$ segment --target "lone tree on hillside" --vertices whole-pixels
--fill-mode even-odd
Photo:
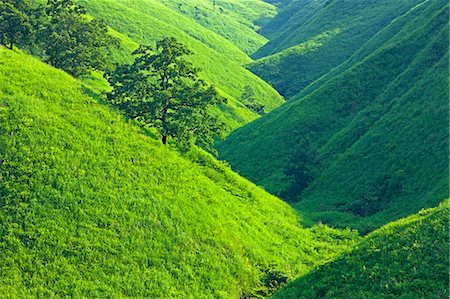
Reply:
[[[224,126],[213,113],[213,108],[217,105],[227,101],[219,95],[213,86],[209,86],[197,76],[199,70],[183,57],[192,54],[186,47],[174,38],[165,38],[157,42],[155,52],[150,46],[141,46],[133,53],[136,57],[133,64],[120,66],[113,72],[106,76],[114,90],[108,94],[108,101],[121,110],[131,118],[141,120],[145,123],[157,129],[161,136],[162,143],[166,144],[169,136],[185,145],[193,143],[208,149],[213,142],[215,137],[220,136]]]

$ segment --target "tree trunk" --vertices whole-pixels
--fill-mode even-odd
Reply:
[[[164,135],[162,137],[162,142],[165,146],[167,143],[167,137],[168,136]]]

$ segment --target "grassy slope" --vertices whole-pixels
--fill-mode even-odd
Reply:
[[[334,224],[358,226],[362,231],[417,211],[422,207],[432,206],[446,196],[448,181],[447,169],[448,145],[447,135],[448,113],[447,109],[448,91],[448,57],[446,53],[448,45],[448,14],[445,1],[434,1],[422,6],[398,21],[403,25],[392,24],[376,37],[376,41],[368,45],[381,47],[345,71],[326,81],[304,97],[296,98],[267,116],[235,131],[226,141],[218,145],[222,157],[230,162],[237,171],[273,192],[277,193],[286,188],[290,182],[283,174],[284,165],[296,149],[297,142],[307,136],[313,140],[311,147],[319,152],[323,165],[319,176],[302,197],[299,208],[314,213],[314,217]],[[369,189],[377,187],[387,174],[402,182],[391,201],[383,203],[384,212],[372,215],[370,219],[357,217],[348,212],[354,203],[361,200]],[[384,44],[378,41],[384,37]]]
[[[408,11],[418,3],[425,0],[409,0],[393,1],[389,0],[375,1],[360,0],[356,1],[320,1],[302,0],[293,2],[265,27],[266,34],[271,37],[271,41],[253,56],[260,59],[249,65],[249,69],[263,78],[273,86],[282,94],[287,97],[291,97],[295,95],[315,80],[319,78],[346,60],[368,40],[393,20]]]
[[[249,85],[253,87],[261,103],[265,105],[268,111],[280,105],[283,101],[282,97],[267,83],[244,68],[243,64],[250,62],[250,58],[230,41],[197,23],[192,19],[164,5],[158,0],[115,0],[113,6],[109,0],[98,0],[90,1],[80,0],[77,2],[88,8],[91,15],[105,20],[113,29],[130,38],[137,43],[153,44],[157,40],[164,36],[175,36],[195,53],[192,58],[193,63],[203,69],[202,76],[209,82],[214,84],[229,100],[229,105],[222,107],[223,118],[230,128],[235,128],[248,122],[259,116],[247,109],[239,100],[244,88]]]
[[[194,20],[206,28],[217,33],[225,38],[249,55],[253,53],[268,41],[266,38],[258,33],[262,25],[275,16],[277,11],[275,7],[261,0],[251,0],[247,1],[227,0],[217,1],[215,7],[212,0],[158,0],[167,6]],[[197,7],[199,12],[197,17],[195,7]]]
[[[82,93],[83,85],[62,72],[45,65],[28,56],[0,48],[0,161],[0,293],[7,297],[115,297],[236,298],[255,287],[265,269],[272,267],[286,272],[292,277],[305,273],[314,266],[330,259],[353,244],[354,233],[335,231],[322,226],[311,229],[301,228],[297,214],[289,206],[233,173],[229,169],[202,152],[193,151],[184,158],[177,152],[164,146],[134,125]]]
[[[274,5],[281,8],[286,6],[290,4],[293,0],[263,0],[266,2]]]
[[[449,232],[449,205],[448,201],[439,207],[422,211],[418,214],[409,217],[389,224],[367,236],[353,251],[340,257],[336,260],[293,282],[276,294],[273,298],[287,299],[292,298],[300,299],[327,298],[416,298],[449,298],[448,284],[449,246],[448,240]]]

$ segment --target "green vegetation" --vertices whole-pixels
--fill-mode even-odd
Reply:
[[[108,53],[107,48],[116,46],[117,42],[113,37],[108,35],[108,29],[105,23],[94,19],[90,20],[86,17],[86,12],[84,8],[74,4],[72,0],[53,0],[48,2],[44,7],[46,14],[43,18],[49,18],[40,24],[37,30],[37,37],[38,43],[44,51],[43,56],[45,61],[54,66],[63,70],[76,77],[84,74],[88,74],[92,71],[106,71],[112,68],[113,63],[107,57]]]
[[[31,36],[33,31],[33,23],[29,14],[31,9],[29,2],[21,1],[14,2],[9,0],[0,2],[0,44],[7,46],[12,50],[17,43],[23,44],[29,41],[29,36]]]
[[[341,29],[338,28],[333,30],[327,31],[320,34],[301,44],[294,46],[275,54],[265,57],[247,65],[252,72],[259,75],[287,97],[291,97],[297,93],[325,72],[331,69],[331,65],[319,55],[316,52],[326,45],[331,40],[341,33]]]
[[[221,137],[223,125],[212,112],[216,105],[226,102],[224,98],[220,97],[213,86],[208,86],[197,77],[199,70],[186,60],[184,56],[193,54],[188,49],[174,38],[165,38],[157,42],[156,53],[149,46],[141,46],[134,53],[137,57],[132,65],[124,65],[117,68],[112,74],[108,74],[107,77],[113,89],[108,95],[108,102],[122,110],[129,117],[140,121],[154,128],[161,134],[162,142],[165,145],[170,137],[178,141],[183,145],[196,144],[209,150],[216,137]]]
[[[319,166],[314,170],[318,175],[302,192],[296,194],[297,208],[314,219],[340,227],[353,226],[364,232],[369,231],[392,220],[412,214],[424,207],[434,206],[448,194],[448,9],[446,0],[426,2],[414,8],[378,33],[362,50],[355,54],[359,59],[345,64],[308,90],[275,111],[252,123],[237,130],[217,146],[221,157],[229,161],[235,170],[276,194],[281,194],[292,187],[292,181],[284,174],[287,164],[303,145],[301,140],[311,140],[307,151],[318,153]]]
[[[117,0],[112,6],[110,1],[57,0],[32,2],[24,0],[12,1],[2,4],[3,10],[1,15],[0,24],[2,31],[0,42],[12,48],[14,44],[45,61],[77,77],[82,77],[93,85],[92,91],[98,94],[109,90],[106,82],[102,82],[98,73],[89,76],[90,71],[110,71],[114,64],[130,63],[133,59],[130,54],[136,49],[138,44],[154,45],[158,39],[169,36],[177,38],[195,53],[190,59],[195,66],[203,69],[201,76],[207,83],[215,85],[223,98],[228,98],[228,104],[219,106],[218,115],[229,130],[248,122],[258,117],[259,112],[238,101],[246,86],[251,85],[257,97],[253,106],[265,107],[268,112],[281,104],[284,100],[271,86],[247,70],[242,66],[252,60],[232,42],[247,47],[237,40],[229,40],[214,32],[213,28],[218,28],[211,23],[198,22],[174,8],[156,0]],[[220,3],[224,17],[212,16],[222,24],[219,28],[230,28],[230,32],[221,34],[243,38],[249,31],[262,41],[251,41],[254,47],[260,47],[266,40],[255,31],[260,27],[252,23],[261,18],[265,18],[274,14],[276,8],[260,1],[254,0],[244,5],[224,1]],[[197,10],[205,6],[207,2],[198,0]],[[86,15],[85,6],[88,10],[93,17]],[[224,22],[232,27],[223,26]],[[248,22],[242,22],[246,17]],[[101,20],[107,20],[107,24]]]
[[[160,0],[160,2],[178,12],[192,19],[204,27],[220,35],[230,41],[244,52],[249,55],[253,53],[268,41],[266,38],[258,33],[262,25],[263,25],[276,14],[276,8],[263,1],[257,0],[238,1],[232,0]]]
[[[116,46],[116,40],[108,34],[108,28],[103,22],[89,19],[83,7],[76,5],[70,0],[51,0],[34,4],[32,1],[20,0],[9,0],[0,4],[0,40],[2,44],[7,45],[12,50],[15,44],[35,54],[43,60],[58,68],[62,69],[76,77],[87,74],[93,71],[102,71],[109,70],[112,66],[112,61],[107,59],[107,48]]]
[[[265,108],[263,104],[258,103],[253,89],[251,86],[246,86],[244,91],[240,98],[240,101],[249,109],[261,115],[265,114]]]
[[[447,0],[266,0],[0,0],[0,274],[0,298],[241,298],[448,298],[449,224],[450,200],[438,205],[448,194],[449,4]],[[216,161],[211,146],[217,137],[251,121],[215,146],[227,162]],[[293,207],[231,171],[229,163],[240,173],[291,203]],[[254,73],[258,74],[291,99],[286,105],[278,92]]]
[[[449,234],[449,202],[447,201],[439,207],[421,211],[417,214],[390,224],[370,234],[356,246],[354,250],[341,256],[336,260],[291,283],[271,298],[289,299],[340,298],[449,298],[448,284],[449,246],[448,238]]]
[[[170,147],[164,146],[148,132],[82,93],[84,86],[66,74],[23,54],[0,48],[0,198],[0,293],[7,297],[101,297],[238,298],[243,294],[251,294],[264,286],[268,274],[278,271],[286,274],[290,279],[306,273],[313,267],[330,260],[356,243],[355,232],[334,230],[321,225],[308,229],[300,227],[298,215],[286,204],[235,174],[209,155],[194,149],[183,156]]]
[[[283,95],[288,98],[293,97],[307,86],[348,59],[368,41],[386,26],[421,2],[429,2],[422,0],[400,0],[396,1],[386,0],[373,1],[361,0],[348,1],[312,0],[297,0],[284,7],[278,15],[262,28],[262,33],[270,38],[270,42],[256,52],[253,56],[259,59],[254,63],[249,65],[250,70],[269,82]]]
[[[87,8],[88,12],[95,17],[106,21],[108,25],[116,31],[126,36],[138,44],[155,45],[156,41],[164,37],[174,37],[189,48],[194,54],[189,58],[192,63],[203,70],[201,76],[206,82],[215,86],[223,97],[228,98],[228,104],[220,107],[220,119],[226,123],[228,129],[236,128],[259,117],[257,113],[250,110],[239,100],[246,86],[252,86],[259,104],[263,104],[267,112],[277,107],[283,103],[283,98],[267,83],[246,69],[244,65],[253,61],[248,56],[229,40],[216,33],[184,13],[180,12],[174,4],[183,1],[174,1],[171,6],[165,2],[168,6],[157,0],[115,0],[112,6],[110,0],[77,0],[77,2]],[[227,5],[227,16],[222,22],[236,18],[243,18],[259,7],[265,9],[258,14],[273,12],[273,7],[269,5],[253,5],[252,3],[262,1],[252,0],[245,4]],[[233,36],[245,36],[245,31],[238,33]],[[200,8],[206,6],[205,1],[195,0],[204,3]],[[136,49],[124,52],[124,56]],[[221,1],[221,5],[225,5],[227,1]],[[247,10],[241,7],[248,6]],[[226,27],[227,23],[222,26]]]

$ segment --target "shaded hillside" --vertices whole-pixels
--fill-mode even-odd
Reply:
[[[222,117],[230,129],[235,128],[257,118],[258,114],[248,109],[240,99],[247,86],[251,86],[255,93],[259,102],[269,111],[283,103],[283,98],[267,83],[246,69],[243,65],[252,61],[246,54],[230,41],[192,19],[189,15],[185,16],[175,8],[165,6],[161,1],[153,0],[115,0],[113,6],[110,0],[95,0],[91,1],[77,0],[76,2],[86,7],[91,15],[100,19],[105,20],[110,27],[138,44],[148,44],[152,45],[163,36],[175,37],[193,52],[192,62],[203,70],[202,75],[205,80],[216,86],[225,97],[229,99],[228,105],[221,107]],[[216,13],[208,17],[217,20],[221,17]],[[225,20],[237,20],[229,13]],[[130,51],[125,51],[122,55],[126,55]],[[248,26],[241,25],[249,30]],[[234,34],[238,29],[229,34]]]
[[[263,28],[262,32],[270,38],[270,42],[255,53],[254,57],[260,59],[248,65],[249,69],[270,83],[283,95],[289,98],[295,95],[311,83],[343,62],[347,59],[383,28],[418,4],[427,1],[421,0],[407,0],[393,1],[389,0],[375,1],[360,0],[354,1],[301,0],[293,2],[281,11],[279,15]]]
[[[269,269],[280,270],[293,277],[303,274],[316,265],[331,259],[354,244],[355,233],[334,230],[321,226],[310,229],[301,228],[297,215],[289,206],[237,175],[205,153],[194,150],[183,156],[152,138],[152,132],[144,132],[132,123],[125,122],[121,116],[82,93],[84,86],[69,76],[23,54],[13,52],[0,47],[0,158],[0,294],[6,297],[115,297],[236,298],[260,286],[262,278]]]
[[[303,97],[299,96],[270,114],[236,131],[225,142],[217,144],[222,158],[228,160],[235,170],[271,191],[298,202],[299,209],[310,213],[313,219],[325,221],[334,225],[353,225],[364,231],[415,212],[421,208],[433,206],[446,197],[448,186],[448,11],[447,1],[431,1],[412,10],[383,30],[360,51],[360,59],[324,80]],[[294,168],[294,173],[289,173],[288,168]],[[310,177],[305,179],[305,170]]]
[[[368,235],[352,252],[342,255],[336,260],[293,282],[272,297],[282,299],[347,298],[449,298],[448,284],[449,246],[448,240],[449,232],[449,206],[447,202],[436,208],[422,211],[417,214],[390,224]]]

